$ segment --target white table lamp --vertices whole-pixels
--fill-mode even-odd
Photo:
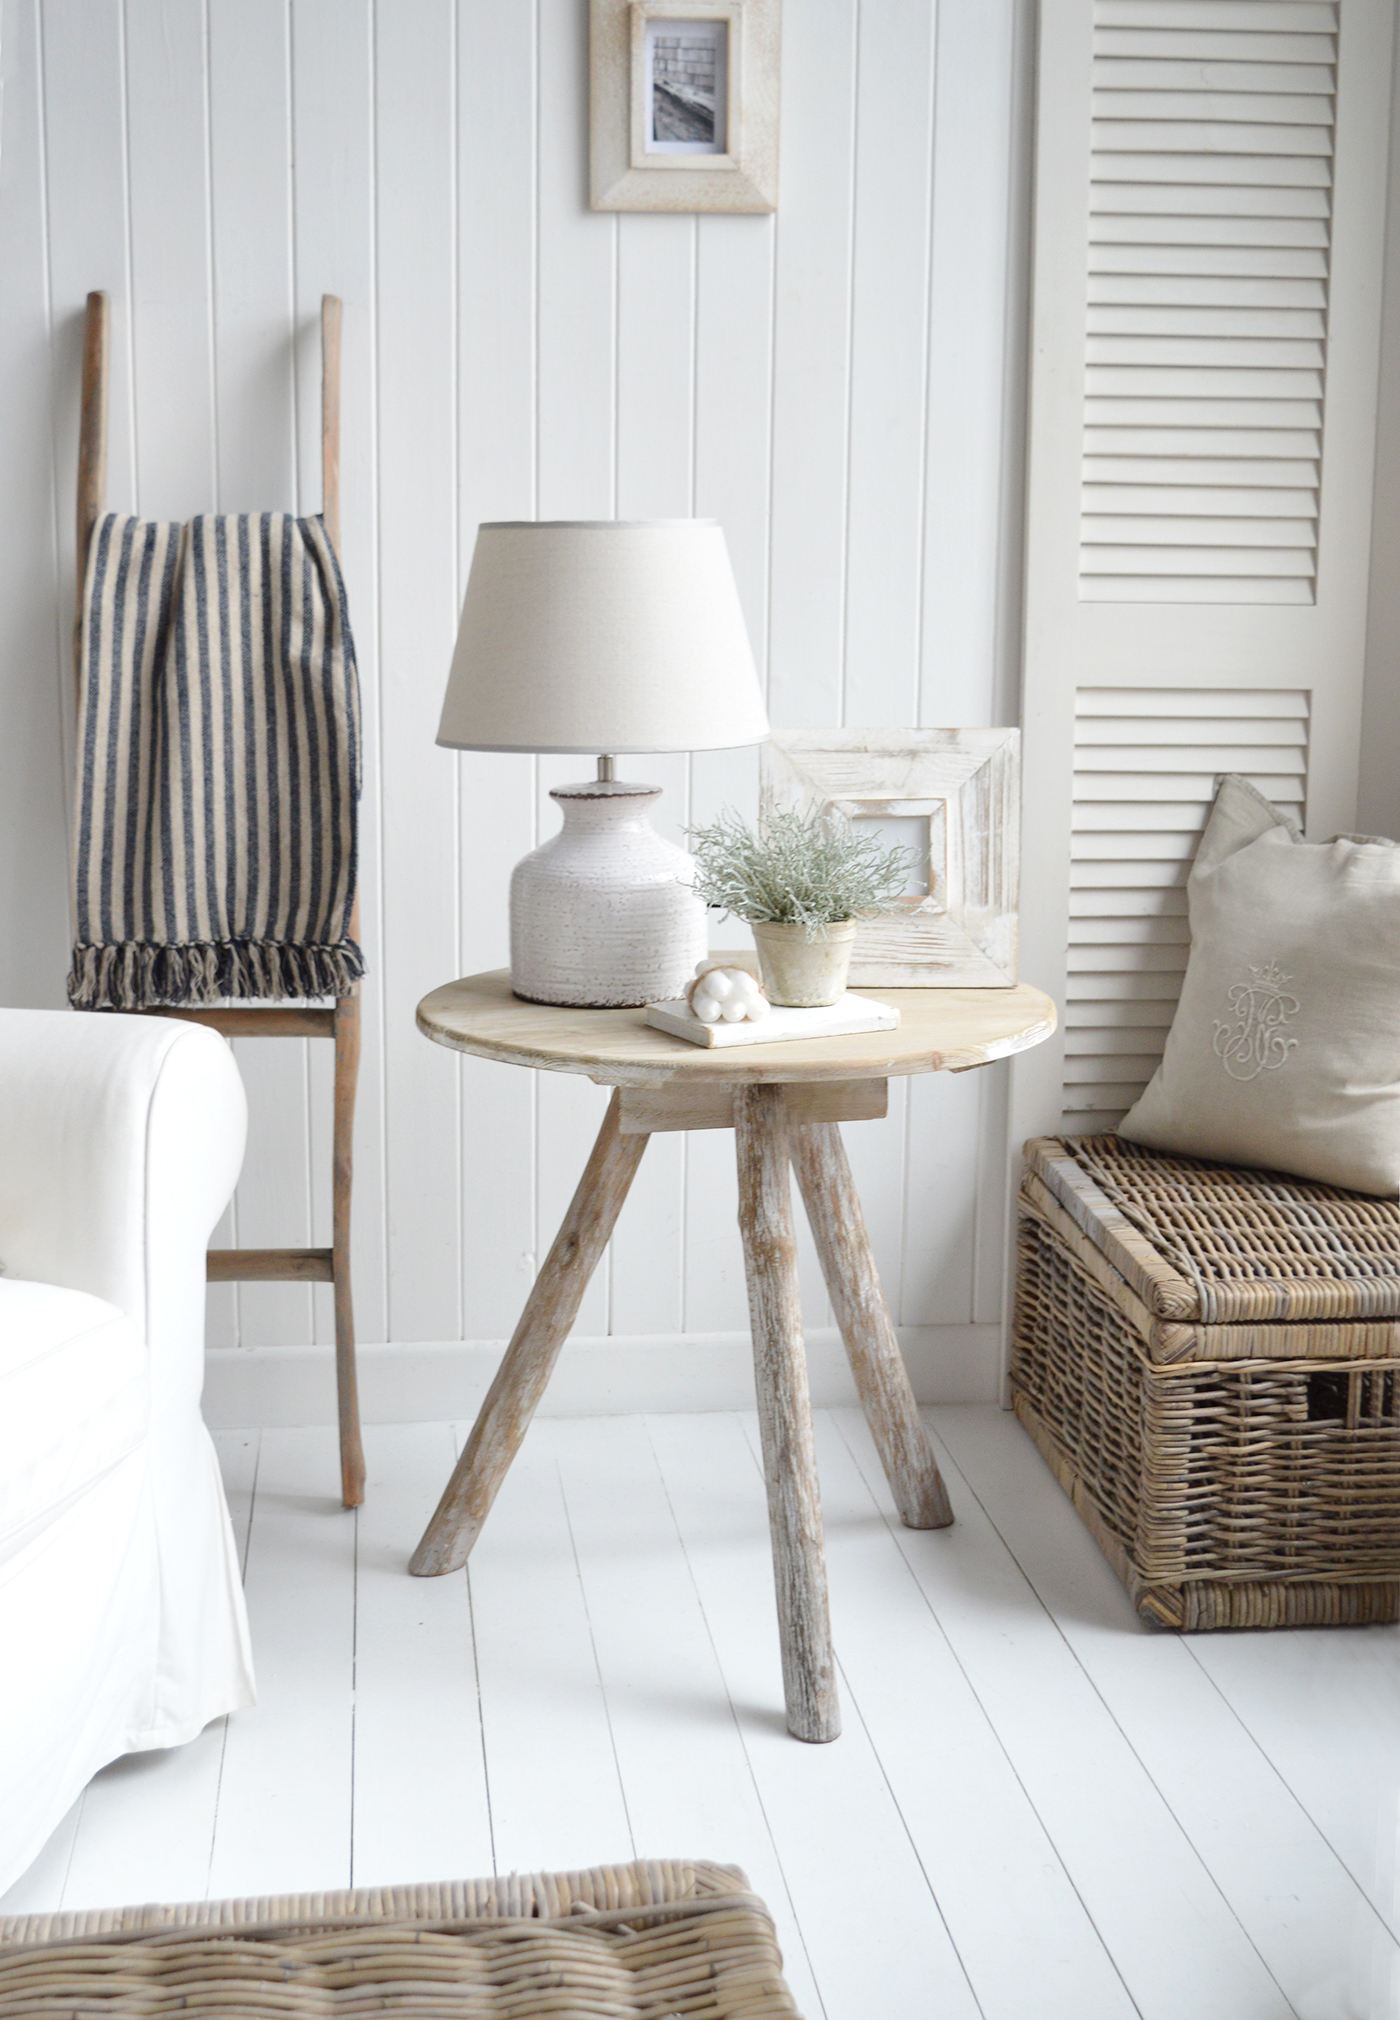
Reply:
[[[597,754],[597,780],[553,789],[564,816],[563,830],[516,865],[511,884],[511,977],[515,994],[534,1001],[592,1007],[635,1005],[679,996],[707,946],[704,908],[690,890],[693,859],[654,833],[650,815],[661,789],[613,777],[616,754],[736,747],[768,738],[767,719],[722,530],[716,521],[675,520],[643,522],[505,522],[480,525],[437,740],[453,748]]]

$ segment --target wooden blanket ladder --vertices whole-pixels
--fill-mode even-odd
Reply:
[[[175,1017],[209,1026],[228,1037],[295,1036],[332,1039],[334,1046],[334,1092],[332,1198],[332,1245],[328,1248],[246,1248],[209,1251],[207,1273],[209,1282],[252,1281],[328,1282],[333,1284],[342,1495],[346,1508],[363,1502],[365,1471],[360,1429],[350,1264],[353,1122],[361,1042],[359,986],[327,1007],[237,1003],[212,1007],[163,1006],[144,1014]],[[87,296],[83,365],[77,501],[77,566],[78,634],[74,654],[79,680],[83,591],[89,543],[105,502],[110,304],[106,292]],[[328,294],[321,306],[323,519],[332,543],[339,552],[340,390],[342,303]],[[359,893],[355,895],[350,936],[359,940]]]

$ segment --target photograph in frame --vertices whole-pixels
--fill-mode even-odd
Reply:
[[[774,211],[777,201],[782,0],[589,0],[590,40],[589,202],[594,210],[760,213]]]
[[[725,19],[674,19],[662,17],[646,21],[647,154],[663,155],[724,155],[728,144],[727,72],[729,22]]]
[[[890,914],[860,921],[851,962],[851,987],[1014,987],[1018,981],[1020,832],[1019,803],[1020,733],[1016,728],[775,730],[760,751],[760,820],[787,808],[859,825],[883,843],[908,850],[910,872],[906,891]]]

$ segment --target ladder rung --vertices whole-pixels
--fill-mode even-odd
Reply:
[[[334,1282],[333,1248],[240,1248],[207,1251],[207,1282],[288,1280],[322,1282]]]
[[[170,1017],[205,1025],[229,1037],[268,1035],[335,1037],[335,1009],[256,1004],[202,1007],[186,1006],[159,1006],[139,1014]]]

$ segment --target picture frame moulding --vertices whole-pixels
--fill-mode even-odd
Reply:
[[[851,962],[850,987],[1014,987],[1018,981],[1020,832],[1019,775],[1020,732],[1013,728],[775,731],[760,752],[760,819],[791,806],[851,820],[874,820],[904,828],[916,821],[927,840],[927,889],[900,902],[898,911],[861,921]]]
[[[780,25],[781,0],[590,0],[590,204],[595,211],[660,211],[676,213],[770,213],[777,207]],[[673,100],[690,137],[663,138],[656,132],[658,36],[672,44],[689,27],[696,57],[713,48],[718,60],[712,90],[689,95],[683,85]]]

